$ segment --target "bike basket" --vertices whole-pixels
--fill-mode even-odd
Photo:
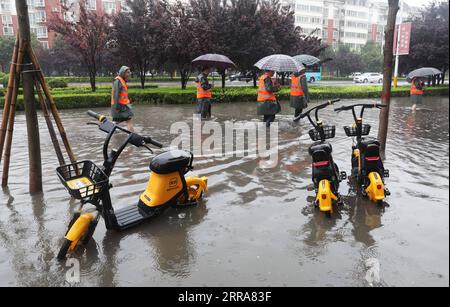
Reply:
[[[77,199],[82,199],[91,198],[94,196],[99,195],[108,184],[108,178],[104,172],[91,161],[83,161],[58,167],[56,171],[59,178],[62,183],[68,191],[71,196]]]
[[[324,125],[323,127],[325,139],[330,139],[335,137],[335,126],[333,125]],[[312,129],[308,131],[310,138],[314,141],[320,141],[321,139],[320,133],[319,131],[315,129]]]
[[[350,137],[357,136],[357,127],[355,126],[344,126],[344,128],[346,135]],[[366,124],[362,124],[361,130],[361,135],[364,136],[369,135],[371,127],[370,125]]]

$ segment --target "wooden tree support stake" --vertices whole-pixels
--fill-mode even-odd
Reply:
[[[43,96],[42,91],[40,87],[40,85],[36,78],[35,79],[35,87],[37,92],[40,105],[46,122],[50,137],[54,147],[55,152],[57,156],[59,163],[61,166],[65,164],[65,161],[54,129],[53,124],[49,115],[48,107],[44,97]]]
[[[76,163],[76,158],[73,152],[69,142],[58,111],[55,103],[48,87],[46,83],[45,78],[42,72],[38,61],[30,45],[28,49],[31,61],[34,65],[37,72],[37,76],[46,97],[46,98],[50,105],[50,109],[58,129],[62,140],[71,163]]]
[[[14,78],[15,74],[14,73],[16,68],[16,64],[18,56],[19,44],[19,40],[17,36],[14,47],[12,59],[12,63],[10,65],[10,70],[8,84],[7,93],[4,102],[4,110],[2,116],[2,120],[0,130],[0,163],[2,158],[7,128],[8,124],[11,105],[11,99],[13,90],[14,82]]]

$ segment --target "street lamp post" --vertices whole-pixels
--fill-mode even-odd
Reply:
[[[394,83],[393,81],[394,88],[397,88],[398,82],[398,76],[399,56],[399,49],[401,33],[401,27],[402,19],[403,7],[402,2],[399,3],[400,7],[400,12],[399,23],[397,32],[396,45],[396,55],[395,59],[394,78]]]

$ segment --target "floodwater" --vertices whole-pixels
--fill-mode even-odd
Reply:
[[[185,209],[168,209],[155,219],[124,232],[107,231],[101,219],[92,241],[72,256],[79,261],[81,286],[371,286],[365,276],[372,276],[373,286],[449,286],[449,101],[447,97],[437,98],[426,97],[425,103],[428,109],[411,113],[409,99],[393,99],[385,165],[391,171],[386,183],[392,194],[382,207],[356,195],[344,181],[339,188],[345,203],[330,219],[312,207],[309,201],[313,193],[306,189],[311,183],[310,159],[307,152],[309,123],[304,120],[298,125],[292,123],[289,109],[285,102],[283,114],[279,116],[279,163],[270,169],[259,168],[259,160],[243,157],[196,157],[194,174],[208,176],[210,189],[204,201],[197,207]],[[28,184],[26,132],[23,113],[17,114],[9,190],[0,191],[0,286],[65,286],[70,284],[66,279],[68,264],[55,259],[76,201],[72,201],[56,177],[55,170],[57,162],[43,119],[41,122],[41,134],[44,180],[44,194],[32,196],[27,194]],[[115,208],[135,204],[148,179],[148,167],[151,156],[145,149],[129,148],[119,160],[112,177],[112,197]],[[191,106],[136,106],[136,130],[168,145],[176,136],[168,133],[172,123],[180,120],[192,124]],[[88,119],[84,110],[63,110],[61,115],[78,160],[89,159],[101,164],[101,147],[105,135],[94,126],[84,126]],[[351,139],[345,136],[342,126],[351,123],[351,113],[344,112],[336,114],[329,108],[321,112],[325,122],[337,124],[336,138],[332,140],[335,161],[343,170],[349,171]],[[252,102],[214,105],[215,122],[243,122],[255,119],[255,106]],[[372,125],[372,136],[377,132],[378,110],[367,110],[365,120]],[[379,274],[373,273],[379,264]],[[107,108],[95,111],[109,112]],[[337,104],[355,102],[348,100]]]

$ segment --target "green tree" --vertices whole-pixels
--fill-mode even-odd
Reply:
[[[12,54],[15,42],[15,36],[10,36],[6,35],[4,36],[0,36],[0,68],[2,72],[8,73],[9,71],[9,65],[11,61],[12,57]],[[39,47],[38,41],[36,35],[32,32],[31,41],[32,47],[35,49]]]
[[[369,41],[360,49],[361,58],[363,63],[363,71],[370,72],[381,72],[383,69],[383,55],[381,51],[381,46],[373,42]]]
[[[438,68],[445,73],[449,68],[449,1],[438,2],[432,3],[421,10],[420,16],[411,19],[412,25],[410,49],[410,54],[407,56],[401,56],[399,64],[401,72],[407,73],[412,70],[421,67],[425,67],[429,66]]]
[[[360,54],[351,50],[348,46],[344,45],[340,45],[338,49],[334,50],[330,47],[325,51],[324,56],[331,59],[331,60],[325,63],[324,66],[331,74],[339,77],[348,75],[350,73],[363,70],[364,66],[362,58]]]

